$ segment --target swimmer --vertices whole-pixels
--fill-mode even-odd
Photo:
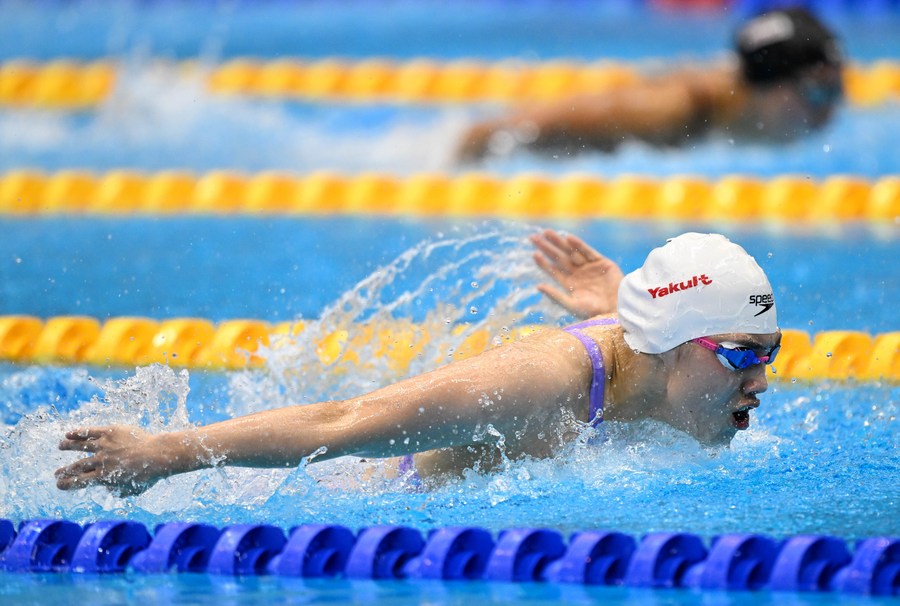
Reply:
[[[472,126],[463,137],[457,153],[459,162],[473,162],[489,156],[505,156],[520,148],[570,156],[583,151],[613,152],[623,141],[637,140],[660,146],[683,146],[713,131],[733,140],[788,141],[820,129],[829,121],[842,98],[842,56],[834,34],[803,8],[770,11],[747,22],[735,34],[735,56],[714,64],[684,68],[612,90],[570,98]]]
[[[608,286],[616,286],[617,296],[598,287],[606,307],[614,305],[618,313],[602,315],[564,329],[547,328],[528,337],[351,399],[283,407],[177,432],[154,434],[133,426],[89,427],[67,431],[59,449],[92,454],[56,470],[57,487],[66,491],[100,484],[120,494],[138,494],[167,476],[218,466],[295,467],[307,458],[319,461],[350,455],[369,458],[409,457],[423,479],[461,473],[468,468],[487,470],[501,461],[500,451],[510,458],[551,457],[590,425],[606,420],[629,421],[655,418],[710,445],[727,445],[738,431],[750,427],[750,411],[759,405],[758,395],[767,389],[765,365],[774,361],[781,341],[772,289],[762,269],[744,249],[720,235],[686,233],[651,251],[642,267],[619,279],[618,266],[593,250],[582,263],[602,263],[607,270],[599,274]],[[546,267],[559,271],[566,262],[581,263],[587,246],[576,253],[564,247],[580,239],[550,241],[538,253],[556,257]]]

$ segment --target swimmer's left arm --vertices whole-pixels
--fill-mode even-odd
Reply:
[[[507,442],[530,420],[551,415],[579,400],[589,383],[590,363],[580,350],[574,355],[575,346],[569,334],[556,330],[545,330],[525,339],[490,349],[478,356],[449,364],[430,372],[384,388],[347,402],[353,412],[344,419],[347,429],[337,433],[331,447],[339,453],[370,457],[391,457],[447,447],[476,444],[493,430],[506,436]]]
[[[57,470],[57,487],[66,490],[101,484],[125,494],[138,494],[164,477],[220,465],[263,467],[294,467],[306,457],[324,460],[345,455],[391,457],[443,447],[478,443],[478,432],[490,425],[499,433],[512,433],[534,415],[574,403],[588,381],[590,366],[582,356],[571,356],[572,339],[560,331],[548,330],[517,343],[496,348],[477,356],[348,400],[275,409],[183,431],[153,435],[139,428],[123,426],[88,428],[68,432],[58,448],[93,454]]]

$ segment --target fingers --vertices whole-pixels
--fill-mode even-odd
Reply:
[[[79,440],[65,439],[60,441],[57,449],[64,451],[74,451],[92,453],[100,452],[99,451],[102,447],[101,443],[95,440]]]
[[[547,229],[540,234],[534,235],[530,238],[535,247],[549,260],[557,265],[565,272],[571,272],[583,264],[605,259],[601,254],[577,236],[573,235],[562,236],[557,231]]]
[[[538,284],[537,289],[546,296],[558,304],[571,311],[571,297],[561,289],[548,284]]]
[[[103,464],[99,461],[99,457],[86,457],[59,469],[54,473],[58,476],[72,476],[95,471],[101,468]]]
[[[533,256],[534,261],[537,266],[557,282],[562,282],[566,274],[562,271],[560,269],[558,265],[549,261],[547,257],[541,253],[535,253]]]
[[[570,249],[577,251],[582,255],[587,262],[591,262],[601,260],[605,258],[604,256],[576,235],[570,234],[566,236],[566,243]]]
[[[97,456],[90,456],[81,459],[65,467],[59,468],[54,472],[57,479],[57,487],[62,490],[73,490],[101,483],[103,467],[102,457]],[[103,449],[103,443],[102,438],[111,434],[113,427],[92,427],[90,428],[79,428],[65,432],[65,439],[60,441],[58,448],[64,451],[73,451],[91,453],[98,453]]]
[[[62,490],[74,490],[95,485],[104,485],[112,491],[124,495],[136,495],[146,490],[152,484],[146,483],[137,484],[134,480],[132,471],[122,461],[120,450],[124,441],[138,439],[139,428],[118,425],[116,426],[80,428],[66,432],[65,437],[59,444],[59,450],[91,453],[93,455],[78,460],[55,471],[57,487]]]
[[[77,440],[96,439],[112,432],[113,428],[111,427],[89,427],[87,428],[79,428],[72,430],[66,432],[65,437],[71,440]]]
[[[63,490],[77,490],[102,483],[98,472],[92,472],[87,474],[83,474],[78,476],[57,476],[57,480],[56,484],[58,489]]]
[[[65,467],[56,470],[55,474],[57,481],[57,487],[62,490],[70,490],[82,488],[96,484],[101,483],[102,464],[98,461],[96,457],[87,457]]]
[[[567,246],[564,240],[554,231],[548,229],[543,232],[532,236],[531,240],[535,247],[550,259],[557,263],[565,260],[568,255],[566,251]]]
[[[113,427],[95,427],[93,428],[80,428],[66,432],[65,437],[59,444],[59,449],[66,451],[98,452],[101,447],[100,438],[110,435],[113,431]]]

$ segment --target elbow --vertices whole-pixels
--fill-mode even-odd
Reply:
[[[307,419],[308,423],[306,430],[313,428],[317,438],[318,445],[327,448],[329,458],[344,456],[354,456],[372,458],[384,458],[422,451],[423,436],[415,428],[416,423],[407,423],[404,419],[392,414],[384,405],[374,402],[368,403],[354,399],[352,400],[331,402],[315,412],[315,416]]]

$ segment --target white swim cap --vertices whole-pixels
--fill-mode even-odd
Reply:
[[[744,249],[718,234],[686,233],[651,251],[642,267],[626,275],[620,285],[618,295],[618,312],[626,343],[635,350],[653,354],[665,352],[694,338],[725,333],[769,334],[777,331],[777,321],[772,288],[765,274],[756,262]]]

